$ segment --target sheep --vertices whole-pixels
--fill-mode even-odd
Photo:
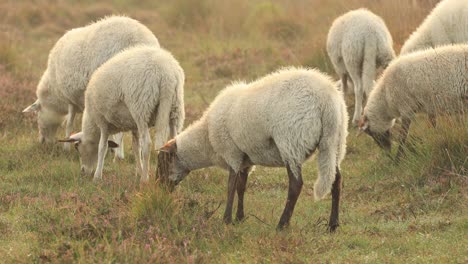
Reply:
[[[468,96],[467,92],[468,88],[468,45],[452,45],[413,53],[400,57],[390,64],[379,80],[371,93],[362,118],[359,125],[360,129],[370,135],[380,147],[389,151],[391,149],[390,130],[396,118],[402,118],[402,135],[397,154],[397,160],[401,157],[412,119],[416,113],[421,112],[434,116],[440,113],[464,112]]]
[[[247,178],[252,166],[257,165],[276,167],[286,167],[289,179],[288,197],[285,208],[278,225],[279,230],[288,225],[303,184],[301,170],[302,163],[310,157],[318,147],[319,175],[314,188],[314,193],[317,200],[323,198],[332,188],[332,208],[329,226],[331,232],[338,227],[338,212],[341,184],[340,164],[345,156],[348,118],[343,96],[328,77],[317,70],[297,68],[285,68],[251,83],[235,83],[223,90],[215,99],[201,118],[160,149],[158,160],[167,162],[158,164],[157,172],[160,179],[167,179],[171,187],[177,185],[190,171],[204,167],[217,166],[229,171],[227,206],[224,215],[224,221],[227,225],[232,222],[232,208],[234,197],[234,189],[237,189],[238,201],[236,220],[240,221],[244,218],[243,201]],[[163,170],[158,167],[168,168]]]
[[[175,58],[166,50],[152,46],[137,46],[123,51],[106,62],[93,73],[85,93],[85,106],[82,123],[82,131],[61,142],[75,142],[75,146],[79,151],[81,159],[81,171],[88,175],[92,174],[95,166],[94,180],[98,181],[102,179],[104,160],[108,147],[116,147],[117,143],[107,140],[110,134],[126,131],[132,131],[133,139],[133,149],[136,161],[136,172],[141,175],[141,182],[147,182],[149,178],[148,174],[151,142],[149,131],[149,127],[155,126],[156,132],[154,143],[157,148],[161,147],[170,137],[174,137],[182,128],[185,116],[183,94],[184,78],[184,72]]]
[[[357,124],[361,115],[364,102],[364,92],[367,97],[373,86],[373,80],[375,79],[377,69],[381,67],[386,68],[390,61],[394,59],[395,55],[393,48],[393,41],[384,21],[379,17],[368,10],[363,8],[351,11],[337,18],[332,24],[327,37],[326,49],[335,70],[342,82],[342,89],[346,94],[348,79],[350,77],[354,85],[355,99],[355,108],[353,118],[353,123]]]
[[[439,3],[431,12],[422,23],[410,36],[405,42],[401,49],[400,55],[405,55],[420,50],[451,44],[459,44],[468,42],[468,1],[464,0],[444,0]]]
[[[41,143],[53,143],[56,131],[66,115],[66,128],[65,137],[69,137],[72,131],[75,115],[82,112],[84,107],[84,93],[92,73],[102,64],[119,52],[129,47],[141,44],[145,44],[160,47],[159,42],[150,30],[136,20],[121,16],[110,16],[86,26],[70,30],[59,39],[50,52],[48,60],[48,65],[39,82],[36,93],[38,99],[34,103],[23,110],[23,112],[38,112],[38,124]],[[115,152],[123,159],[123,150]],[[69,144],[65,144],[65,148],[69,150]]]

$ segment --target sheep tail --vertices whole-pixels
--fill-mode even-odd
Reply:
[[[172,104],[171,100],[161,100],[158,107],[157,114],[155,122],[155,136],[154,143],[155,149],[159,149],[160,148],[168,141],[170,133],[170,128],[169,124],[170,114]]]
[[[170,116],[171,130],[170,137],[173,138],[175,137],[182,131],[184,123],[185,116],[184,103],[184,76],[183,71],[180,75],[181,78],[178,79],[177,84],[176,93],[172,107]]]
[[[323,198],[330,192],[335,179],[336,169],[336,152],[329,148],[320,148],[318,157],[319,167],[319,175],[315,183],[314,188],[314,194],[315,200],[319,200]]]
[[[165,97],[160,98],[157,114],[155,122],[155,134],[154,145],[156,149],[161,148],[170,138],[175,136],[179,132],[183,125],[184,115],[183,92],[183,88],[184,80],[178,79],[175,89],[175,94],[172,95],[172,99]],[[161,89],[165,89],[174,91],[174,87],[164,87]]]
[[[319,174],[314,186],[314,196],[315,200],[319,200],[323,198],[331,191],[336,175],[336,170],[341,162],[345,154],[345,150],[346,146],[345,142],[347,134],[347,124],[348,118],[343,99],[339,98],[341,102],[336,102],[333,104],[340,107],[336,113],[336,118],[331,118],[331,120],[336,120],[339,122],[331,122],[323,124],[323,134],[328,136],[322,138],[319,144],[318,165]]]

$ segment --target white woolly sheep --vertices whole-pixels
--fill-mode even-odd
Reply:
[[[436,6],[423,22],[411,35],[402,46],[400,54],[403,55],[416,51],[451,44],[468,43],[468,1],[464,0],[443,0]]]
[[[333,23],[329,31],[327,39],[327,51],[335,70],[342,82],[342,88],[345,93],[348,89],[347,85],[349,76],[354,84],[355,102],[355,109],[353,117],[353,121],[356,125],[361,115],[364,102],[364,92],[367,97],[373,86],[373,80],[375,79],[377,69],[381,67],[386,68],[389,63],[395,56],[393,49],[393,40],[383,20],[371,12],[366,9],[358,9],[347,13],[337,18]]]
[[[229,171],[228,198],[223,221],[229,224],[232,220],[232,208],[236,187],[238,196],[237,221],[244,218],[243,199],[248,174],[253,165],[277,167],[286,167],[289,178],[288,197],[285,208],[278,225],[279,230],[288,225],[303,184],[301,166],[313,153],[318,148],[319,175],[314,187],[315,199],[321,199],[332,189],[332,208],[329,226],[332,232],[338,225],[338,210],[341,185],[340,164],[345,155],[348,118],[343,96],[328,77],[316,70],[288,68],[276,72],[251,83],[236,83],[223,90],[200,119],[164,146],[159,154],[158,161],[165,160],[167,164],[158,164],[158,174],[161,179],[167,179],[175,186],[192,170],[212,166],[218,166]],[[160,166],[168,169],[161,172]]]
[[[80,153],[82,170],[86,175],[91,175],[97,162],[94,180],[101,180],[105,155],[109,146],[114,148],[116,144],[107,140],[110,134],[125,131],[132,131],[133,137],[133,149],[135,156],[137,173],[140,173],[142,182],[148,181],[148,175],[151,139],[149,133],[149,127],[156,126],[155,146],[160,147],[170,138],[174,137],[182,128],[185,116],[183,96],[184,72],[175,58],[168,52],[162,49],[148,46],[137,46],[121,52],[109,60],[96,70],[90,81],[85,94],[85,107],[82,124],[82,132],[73,135],[68,139],[61,142],[74,142]]]
[[[401,142],[398,150],[397,159],[403,154],[403,148],[413,116],[419,111],[434,116],[442,112],[464,112],[468,95],[468,45],[453,45],[413,53],[400,57],[390,64],[377,83],[370,96],[362,118],[359,125],[361,130],[371,135],[377,144],[384,149],[390,150],[391,145],[389,129],[393,126],[395,118],[401,117],[403,130]]]
[[[127,17],[117,16],[111,16],[86,26],[70,30],[59,39],[49,54],[47,69],[42,76],[37,88],[36,94],[38,99],[22,112],[38,112],[38,124],[41,142],[53,143],[57,129],[67,115],[65,136],[69,137],[73,128],[73,123],[76,113],[82,113],[84,106],[84,92],[91,76],[97,68],[117,53],[129,47],[142,44],[159,47],[159,42],[150,30],[136,20]],[[115,153],[123,159],[123,149]],[[64,145],[69,149],[69,144]]]

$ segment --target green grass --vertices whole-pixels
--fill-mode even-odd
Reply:
[[[207,263],[257,263],[464,263],[468,262],[467,164],[468,142],[468,121],[465,117],[440,117],[437,129],[429,128],[426,116],[419,116],[412,126],[410,143],[415,151],[407,150],[407,157],[397,165],[390,159],[366,136],[356,137],[357,131],[352,128],[348,137],[348,154],[342,165],[344,184],[340,214],[341,225],[333,235],[326,231],[331,204],[330,197],[318,202],[313,202],[313,184],[317,175],[316,157],[303,165],[304,186],[288,229],[278,233],[275,228],[286,201],[287,191],[286,169],[257,167],[248,180],[245,202],[246,221],[232,225],[224,225],[222,220],[226,199],[227,173],[216,168],[194,171],[170,194],[154,182],[155,153],[152,154],[152,180],[148,186],[141,186],[134,174],[134,160],[130,146],[130,137],[126,136],[126,160],[115,163],[108,157],[104,169],[103,182],[95,184],[90,177],[80,176],[77,152],[65,153],[60,146],[43,146],[38,143],[35,117],[21,114],[21,110],[33,101],[35,86],[46,64],[47,54],[54,43],[67,29],[82,25],[110,13],[125,13],[140,20],[151,29],[180,62],[186,73],[185,99],[188,124],[197,119],[220,90],[234,79],[252,80],[284,65],[307,65],[334,74],[324,50],[324,43],[329,25],[335,16],[359,6],[366,6],[384,17],[394,37],[396,48],[424,17],[436,1],[414,6],[405,0],[379,2],[364,0],[299,2],[289,5],[287,1],[222,1],[204,0],[200,10],[192,10],[198,6],[190,1],[159,1],[107,0],[96,4],[92,1],[59,1],[53,6],[45,0],[38,0],[32,4],[15,1],[0,2],[0,10],[7,10],[0,23],[4,31],[0,35],[0,262],[11,263],[37,262],[126,263]],[[347,99],[352,114],[353,97]]]
[[[466,161],[455,159],[464,157],[453,154],[454,169],[440,157],[431,156],[440,154],[426,145],[416,146],[417,150],[430,151],[423,154],[408,154],[408,160],[397,166],[377,149],[368,137],[356,137],[353,129],[349,137],[349,153],[342,166],[344,182],[341,216],[341,225],[335,234],[328,234],[326,225],[330,209],[330,198],[314,203],[312,186],[317,173],[315,157],[304,165],[305,186],[298,202],[290,228],[278,233],[275,228],[286,199],[287,179],[285,170],[258,167],[249,178],[246,196],[246,220],[240,224],[225,226],[222,221],[226,192],[226,172],[213,168],[192,172],[172,194],[152,183],[146,187],[140,187],[134,175],[133,157],[117,164],[107,159],[103,183],[94,184],[91,179],[80,176],[77,153],[65,154],[59,146],[45,149],[34,141],[34,131],[19,133],[13,138],[3,138],[0,145],[0,180],[1,184],[0,207],[0,253],[6,262],[27,261],[64,261],[99,262],[103,260],[120,262],[149,261],[186,261],[207,262],[217,260],[231,262],[262,262],[266,261],[299,262],[466,262],[467,250],[465,246],[468,218],[466,212]],[[466,148],[467,130],[459,130]],[[438,142],[440,138],[424,138]],[[455,149],[453,145],[449,145],[447,151]],[[439,173],[434,173],[434,168],[440,168]],[[428,125],[420,121],[419,126]]]

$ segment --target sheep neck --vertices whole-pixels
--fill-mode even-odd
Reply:
[[[50,87],[55,87],[58,85],[50,85],[50,79],[47,70],[41,78],[40,82],[39,82],[36,94],[38,99],[41,101],[41,105],[47,108],[51,111],[55,112],[55,115],[62,117],[68,113],[68,103],[65,99],[64,95],[58,90],[54,90]]]
[[[193,170],[213,166],[214,164],[213,160],[214,154],[213,149],[209,141],[208,127],[206,122],[204,120],[200,120],[185,131],[180,134],[176,139],[177,147],[177,156],[182,162],[185,168],[189,170]]]
[[[433,46],[432,41],[430,34],[419,34],[413,33],[403,46],[401,50],[401,54],[408,54],[416,51],[425,49]],[[418,29],[415,31],[417,32],[420,30]]]
[[[98,143],[100,139],[100,130],[96,123],[93,119],[89,112],[85,110],[84,115],[83,113],[82,127],[83,137],[83,141],[93,142],[94,143]]]
[[[392,125],[392,120],[398,116],[398,111],[391,106],[392,104],[388,100],[387,91],[386,87],[378,87],[381,89],[376,90],[372,100],[369,101],[366,107],[368,108],[367,113],[368,118],[373,121],[372,124],[372,129],[376,132],[383,132],[389,129]]]

